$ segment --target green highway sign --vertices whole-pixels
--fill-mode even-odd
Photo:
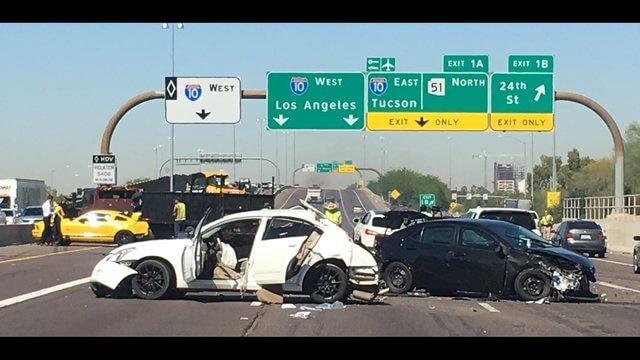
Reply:
[[[488,55],[445,55],[443,63],[443,72],[479,72],[488,73],[489,69],[489,59]]]
[[[333,161],[332,164],[332,171],[334,172],[338,172],[340,163],[336,161]]]
[[[554,100],[553,74],[549,73],[492,73],[491,78],[491,128],[496,131],[552,131],[554,126]]]
[[[331,163],[317,163],[316,166],[316,172],[321,173],[332,172],[333,168],[333,164]]]
[[[365,103],[364,74],[357,72],[342,73],[314,72],[270,72],[267,76],[267,113],[268,119],[267,126],[269,130],[360,130],[364,128]]]
[[[538,73],[540,72],[545,73],[552,73],[554,68],[553,56],[549,55],[510,55],[508,58],[508,72],[525,72],[529,73],[533,72]]]
[[[425,205],[428,207],[432,207],[436,205],[436,201],[435,194],[429,193],[431,194],[420,194],[419,197],[420,206]]]
[[[448,73],[371,73],[367,74],[368,99],[367,126],[369,130],[381,130],[454,131],[485,131],[488,126],[488,97],[489,79],[487,73],[446,72]]]
[[[392,72],[396,70],[395,62],[395,58],[387,57],[368,57],[366,63],[365,67],[366,71],[377,71]]]
[[[347,165],[353,165],[353,161],[351,160],[345,160],[344,164]]]

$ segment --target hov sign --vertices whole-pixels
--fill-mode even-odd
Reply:
[[[205,123],[212,124],[217,123],[230,124],[239,122],[241,117],[241,86],[240,79],[236,77],[165,77],[165,117],[167,122],[173,124],[184,123],[182,124]]]
[[[116,160],[114,155],[103,155],[99,154],[97,155],[93,155],[92,159],[93,167],[93,183],[98,184],[106,184],[113,185],[117,183],[117,175]]]

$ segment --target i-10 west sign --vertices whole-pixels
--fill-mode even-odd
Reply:
[[[312,72],[270,72],[267,76],[267,114],[268,118],[267,127],[271,130],[362,130],[364,126],[364,100],[365,94],[363,73],[357,72],[344,73]]]
[[[487,73],[455,72],[444,73],[369,73],[367,78],[368,96],[367,129],[371,130],[462,131],[485,131],[488,127],[488,77]]]

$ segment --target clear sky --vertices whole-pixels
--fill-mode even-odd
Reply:
[[[509,54],[554,54],[556,89],[579,92],[596,100],[610,112],[623,131],[640,113],[637,91],[640,75],[640,24],[243,24],[187,24],[175,34],[175,67],[177,76],[240,76],[243,88],[266,88],[266,71],[364,71],[366,56],[396,56],[397,71],[442,71],[442,54],[489,54],[491,71],[506,71]],[[0,24],[0,77],[4,85],[0,100],[0,132],[3,143],[0,178],[32,178],[45,180],[66,193],[78,187],[91,185],[90,168],[91,155],[99,152],[99,141],[109,117],[130,97],[143,91],[163,89],[164,77],[171,74],[171,30],[162,29],[160,23],[112,24]],[[471,154],[521,154],[526,141],[530,167],[531,133],[509,133],[500,137],[496,132],[466,133],[368,132],[364,143],[361,132],[302,132],[295,134],[296,164],[350,160],[362,167],[366,146],[366,165],[381,168],[383,146],[387,150],[385,169],[404,166],[437,176],[448,183],[449,171],[448,141],[452,142],[452,186],[483,184],[482,159],[473,159]],[[164,121],[164,103],[158,99],[134,108],[119,124],[112,142],[112,152],[117,156],[119,181],[155,174],[155,146],[163,145],[158,154],[160,164],[170,156],[170,125]],[[613,142],[604,124],[595,114],[576,104],[561,102],[556,103],[557,154],[563,154],[573,147],[592,157],[611,156]],[[176,125],[176,156],[195,156],[198,148],[210,152],[233,152],[232,125]],[[251,157],[260,153],[260,129],[257,119],[265,117],[265,100],[243,100],[242,121],[236,128],[236,152]],[[275,158],[277,136],[280,168],[290,178],[293,167],[293,135],[263,130],[263,152],[266,157]],[[355,181],[355,175],[330,175],[314,178],[299,173],[298,182],[342,186]],[[535,133],[533,155],[551,154],[552,133]],[[236,177],[259,177],[259,163],[247,162],[237,166]],[[197,172],[195,167],[176,167],[178,173]],[[274,174],[271,166],[264,165],[265,180]],[[510,161],[508,155],[494,160]]]

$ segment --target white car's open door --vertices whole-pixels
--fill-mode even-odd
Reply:
[[[198,275],[202,272],[204,259],[201,243],[202,243],[202,228],[206,219],[210,213],[211,209],[209,207],[197,225],[189,245],[186,245],[182,260],[184,280],[188,283],[196,279]]]

